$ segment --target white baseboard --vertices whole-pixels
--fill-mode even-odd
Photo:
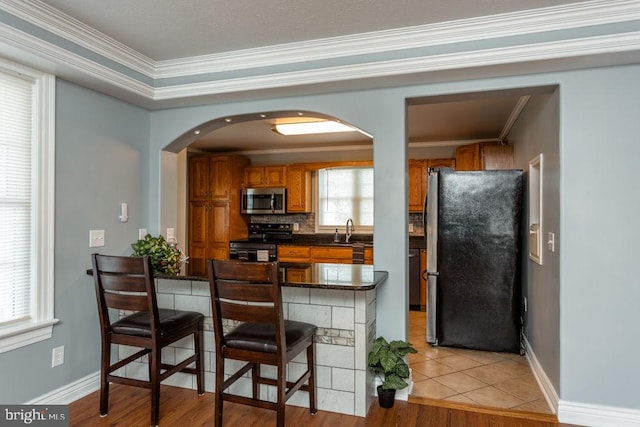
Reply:
[[[526,336],[523,336],[523,340],[525,348],[526,356],[532,369],[533,374],[541,389],[547,403],[554,413],[558,413],[558,408],[559,398],[558,394],[535,355],[535,354]]]
[[[558,418],[559,422],[580,425],[599,427],[636,427],[640,426],[640,410],[597,405],[563,401],[559,401]]]
[[[85,396],[99,389],[100,385],[100,372],[98,371],[88,375],[74,382],[52,391],[25,403],[28,404],[68,404]]]
[[[525,335],[524,342],[527,357],[529,361],[534,375],[549,405],[555,412],[560,423],[575,424],[575,425],[599,427],[640,427],[640,410],[571,402],[560,400],[558,394],[542,368],[533,351]]]

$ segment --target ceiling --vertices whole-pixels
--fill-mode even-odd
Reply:
[[[155,61],[166,61],[278,45],[470,18],[579,2],[579,0],[394,0],[295,0],[271,0],[259,3],[251,0],[222,1],[216,0],[163,1],[159,7],[159,0],[42,0],[46,4],[120,42],[137,52]],[[414,144],[451,144],[455,142],[482,139],[500,139],[521,107],[523,93],[506,92],[450,98],[408,100],[408,140]],[[356,145],[371,144],[371,136],[359,132],[298,137],[285,137],[270,131],[275,118],[268,117],[255,120],[236,120],[202,136],[191,145],[193,149],[222,152],[239,152],[282,149],[293,150],[309,146]]]
[[[84,23],[156,61],[175,59],[334,37],[484,16],[579,2],[580,0],[324,0],[232,0],[42,0],[47,4]]]

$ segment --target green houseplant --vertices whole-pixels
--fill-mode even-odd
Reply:
[[[409,353],[417,353],[417,350],[409,343],[401,340],[397,340],[389,342],[383,337],[378,337],[374,342],[373,346],[368,355],[368,364],[369,370],[375,374],[382,382],[377,388],[380,406],[388,408],[392,407],[395,397],[396,390],[405,388],[409,384],[405,381],[410,375],[410,370],[403,357]]]
[[[186,260],[176,243],[170,243],[161,235],[157,237],[147,234],[145,237],[132,244],[133,252],[132,256],[140,256],[149,255],[154,273],[155,274],[164,274],[175,275],[179,274],[181,266]]]

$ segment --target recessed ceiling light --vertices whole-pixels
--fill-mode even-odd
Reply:
[[[292,135],[315,134],[324,133],[347,132],[353,132],[357,130],[352,127],[335,121],[314,121],[312,122],[289,123],[275,124],[273,128],[274,131],[283,135]]]
[[[200,130],[198,128],[196,131],[195,129],[193,133],[196,135],[199,135],[200,134]]]
[[[265,114],[260,114],[261,119],[262,118],[266,118],[268,116]]]
[[[224,118],[225,122],[229,123],[233,121],[232,120],[231,118],[225,118],[225,120]]]

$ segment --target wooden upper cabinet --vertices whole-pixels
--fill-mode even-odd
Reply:
[[[418,160],[410,159],[408,167],[408,180],[409,184],[408,193],[408,204],[409,212],[422,212],[424,203],[426,184],[427,160]]]
[[[287,167],[287,212],[311,212],[311,175],[304,165],[291,165]]]
[[[244,187],[282,187],[286,186],[287,179],[286,172],[286,166],[250,166],[245,168],[244,173]]]
[[[483,143],[483,158],[484,170],[513,169],[513,145],[496,142],[492,143]]]
[[[479,143],[456,147],[456,170],[488,170],[513,169],[513,145],[497,142],[486,142],[484,143]]]
[[[411,158],[409,161],[408,173],[409,185],[408,196],[409,212],[423,212],[424,204],[427,193],[427,173],[429,168],[440,168],[444,167],[455,168],[456,163],[456,159],[452,158],[442,158],[438,159],[415,160]]]
[[[456,149],[456,170],[460,171],[481,170],[483,169],[482,158],[481,152],[482,148],[481,143],[469,144],[471,145],[458,146]]]
[[[456,167],[456,159],[454,158],[440,158],[438,159],[428,159],[427,162],[427,168],[450,168],[455,169]]]

